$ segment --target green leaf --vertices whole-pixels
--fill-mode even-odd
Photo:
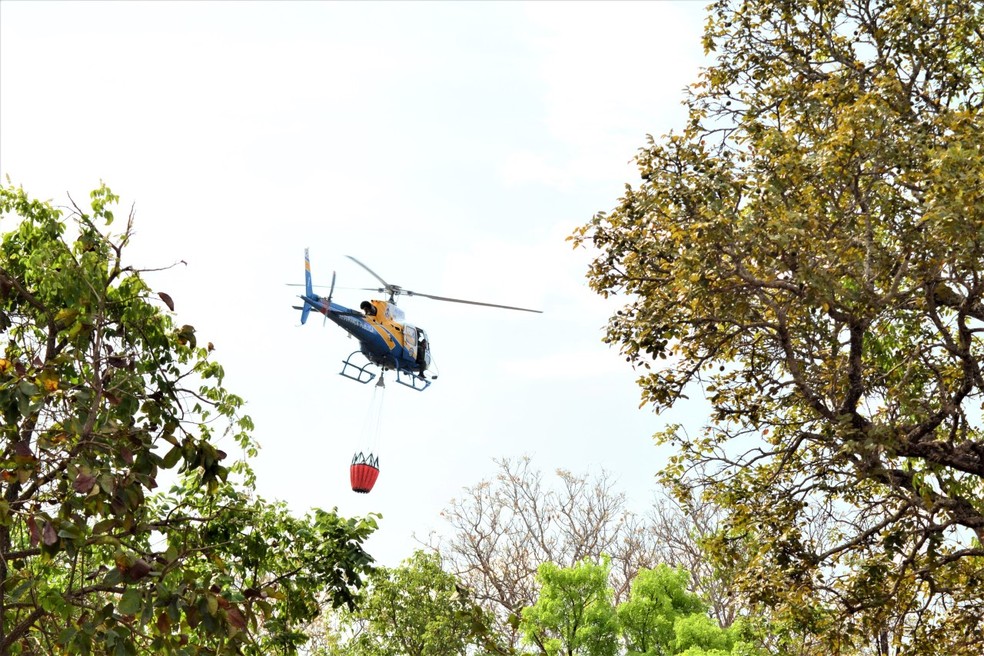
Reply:
[[[129,588],[123,594],[118,604],[117,609],[120,614],[125,615],[134,615],[138,614],[142,606],[143,600],[141,590],[134,588]]]
[[[181,458],[183,453],[183,450],[181,446],[173,446],[162,459],[161,463],[161,467],[165,469],[170,469],[174,467]]]

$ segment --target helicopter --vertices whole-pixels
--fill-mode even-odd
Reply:
[[[354,257],[346,256],[369,273],[383,285],[379,288],[363,288],[388,295],[388,300],[366,300],[361,302],[359,310],[346,307],[332,301],[336,277],[333,271],[328,297],[315,294],[312,279],[309,251],[305,247],[305,293],[299,297],[304,304],[292,306],[301,312],[301,324],[305,324],[312,311],[323,315],[359,341],[361,347],[343,360],[341,375],[366,385],[377,377],[372,367],[380,369],[378,386],[383,386],[383,372],[395,370],[397,382],[418,391],[425,390],[438,375],[429,338],[423,329],[406,322],[403,310],[397,306],[397,299],[400,295],[424,297],[429,299],[535,313],[543,313],[539,310],[452,298],[416,292],[389,283],[367,266]]]

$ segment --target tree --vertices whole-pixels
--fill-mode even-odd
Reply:
[[[764,653],[756,644],[766,642],[769,637],[762,628],[742,618],[725,627],[707,613],[711,610],[699,596],[688,591],[690,574],[682,568],[661,564],[653,569],[641,570],[632,582],[630,598],[618,605],[616,609],[624,644],[629,655],[650,656],[666,656],[678,654],[685,656],[757,656]]]
[[[541,586],[536,603],[522,610],[520,629],[526,641],[535,646],[545,656],[615,656],[618,648],[618,620],[612,600],[612,590],[608,583],[610,563],[604,558],[599,564],[584,560],[571,567],[563,568],[549,562],[544,563],[539,567],[537,578]]]
[[[685,570],[672,568],[666,565],[661,565],[653,569],[639,571],[632,583],[630,598],[618,606],[617,610],[622,632],[629,652],[640,654],[671,654],[676,652],[677,634],[675,626],[678,620],[691,616],[698,615],[710,620],[706,615],[706,605],[695,595],[687,591],[690,576]]]
[[[451,535],[433,541],[431,546],[442,555],[447,565],[474,594],[477,601],[497,616],[497,632],[507,637],[510,645],[517,646],[520,637],[517,627],[518,612],[537,600],[537,572],[542,563],[551,562],[562,567],[572,566],[585,559],[598,560],[605,554],[610,554],[615,603],[627,596],[630,581],[638,570],[674,558],[670,549],[665,553],[657,539],[660,533],[649,523],[659,521],[659,516],[641,518],[627,510],[624,495],[616,490],[609,474],[603,471],[595,477],[558,470],[558,485],[554,488],[544,481],[542,473],[532,468],[528,457],[515,461],[505,459],[497,461],[499,470],[494,479],[482,481],[467,489],[464,498],[453,500],[441,515],[453,528]],[[686,530],[682,525],[662,532],[682,538]]]
[[[364,599],[356,610],[342,613],[336,625],[329,630],[334,636],[321,652],[325,656],[341,655],[354,656],[464,656],[472,648],[494,646],[484,612],[476,606],[454,576],[443,571],[438,555],[417,551],[396,569],[379,568],[372,574]]]
[[[4,416],[0,431],[0,654],[293,653],[304,638],[295,629],[319,611],[313,596],[324,593],[333,605],[351,604],[372,561],[361,545],[375,527],[374,517],[351,521],[318,509],[301,520],[290,515],[282,504],[269,503],[253,495],[253,476],[245,459],[231,464],[217,442],[230,439],[249,457],[255,454],[250,417],[240,413],[243,400],[223,388],[223,368],[212,359],[213,344],[199,345],[193,326],[173,324],[174,301],[164,292],[154,293],[122,256],[132,233],[133,213],[121,234],[110,233],[116,196],[104,185],[91,193],[91,210],[63,212],[10,186],[0,189],[0,209],[5,231],[0,248],[0,412]],[[166,493],[154,492],[165,479],[172,484]]]
[[[711,618],[703,614],[691,614],[691,615],[677,619],[674,626],[675,639],[674,646],[674,651],[679,654],[691,654],[691,656],[698,656],[694,652],[698,651],[702,654],[722,654],[729,654],[732,646],[730,636],[715,623]]]
[[[663,473],[683,497],[693,491],[727,510],[714,550],[720,562],[740,560],[735,582],[751,601],[773,610],[776,619],[819,639],[826,653],[978,653],[984,613],[984,448],[979,405],[984,387],[984,116],[984,7],[972,0],[748,0],[713,4],[703,42],[715,58],[686,97],[690,120],[680,133],[649,141],[637,157],[642,183],[628,187],[613,212],[599,214],[572,235],[573,243],[599,249],[587,277],[601,295],[624,293],[630,299],[609,321],[606,339],[642,370],[643,399],[659,411],[689,394],[705,394],[712,410],[703,432],[671,428],[658,436],[680,449]]]
[[[717,530],[720,512],[716,506],[704,500],[690,496],[682,501],[672,498],[668,488],[662,487],[648,516],[648,525],[652,532],[651,540],[656,544],[661,558],[660,564],[685,571],[688,575],[687,588],[709,604],[708,612],[721,626],[730,627],[738,617],[747,611],[733,593],[731,582],[733,575],[730,567],[723,567],[712,562],[705,553],[703,545]]]
[[[520,628],[527,643],[535,646],[544,655],[586,656],[625,653],[631,656],[668,656],[682,654],[689,656],[758,656],[762,652],[754,646],[755,636],[750,624],[740,621],[725,629],[707,614],[708,607],[698,596],[687,590],[690,577],[685,570],[661,564],[655,568],[640,570],[631,582],[631,592],[628,599],[616,605],[612,603],[613,589],[609,582],[607,557],[596,563],[586,560],[569,567],[560,567],[552,563],[544,563],[538,570],[539,595],[536,602],[523,610]]]

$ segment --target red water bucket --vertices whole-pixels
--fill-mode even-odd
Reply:
[[[373,487],[377,479],[379,473],[378,462],[378,458],[371,453],[367,456],[363,455],[362,452],[357,452],[353,458],[350,468],[350,475],[352,490],[358,493],[368,493]]]

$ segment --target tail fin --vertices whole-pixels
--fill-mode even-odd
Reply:
[[[309,256],[308,249],[305,247],[305,295],[309,298],[314,296],[313,289]],[[301,319],[301,323],[304,324],[308,317],[310,310],[310,306],[307,301],[306,301],[302,309]]]

